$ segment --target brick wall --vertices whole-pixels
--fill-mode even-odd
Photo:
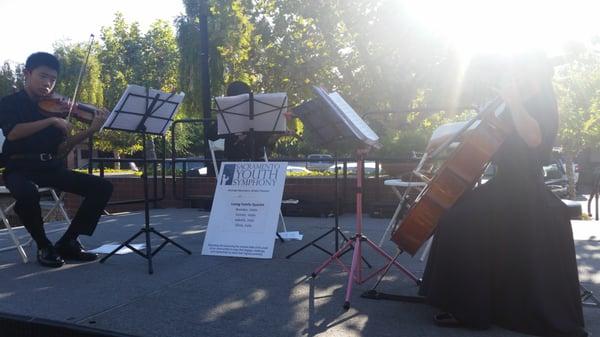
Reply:
[[[211,200],[215,189],[215,178],[209,177],[187,177],[184,182],[180,177],[176,181],[176,193],[173,193],[172,179],[167,177],[164,191],[159,178],[156,189],[158,198],[164,195],[164,199],[157,202],[156,206],[162,208],[175,208],[198,207],[198,200],[207,202]],[[313,203],[335,203],[335,179],[331,177],[287,177],[285,185],[283,199],[297,199],[301,201]],[[135,199],[143,200],[143,180],[138,177],[112,177],[106,177],[113,185],[114,189],[111,202],[116,202]],[[364,180],[363,193],[363,198],[365,210],[369,209],[370,204],[383,202],[396,203],[397,199],[390,188],[383,185],[384,177],[377,178],[368,178]],[[339,190],[338,195],[343,209],[353,209],[355,201],[356,181],[352,176],[345,179],[339,178]],[[114,205],[107,208],[109,212],[144,210],[144,203],[135,203],[137,204]],[[69,214],[73,215],[80,203],[80,197],[68,193],[65,199],[65,205]],[[148,190],[151,199],[154,194],[154,184],[149,179]],[[187,197],[195,200],[183,200],[184,188]],[[149,206],[154,207],[153,202]]]

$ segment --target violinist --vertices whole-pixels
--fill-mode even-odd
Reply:
[[[5,137],[2,153],[5,163],[3,179],[12,196],[16,200],[15,211],[37,245],[37,260],[41,265],[54,268],[61,267],[66,261],[92,261],[98,258],[96,254],[85,252],[78,239],[79,235],[92,235],[102,212],[112,194],[112,184],[102,178],[69,170],[63,166],[63,158],[73,147],[99,130],[107,117],[107,109],[94,109],[91,123],[87,129],[71,136],[71,123],[65,118],[43,115],[39,106],[41,102],[51,97],[61,67],[56,57],[48,53],[38,52],[29,56],[24,67],[24,89],[13,94],[3,97],[0,101],[0,126]],[[63,236],[53,245],[44,231],[37,187],[50,187],[82,196],[84,200]],[[61,108],[64,112],[71,108],[70,103],[63,103]]]

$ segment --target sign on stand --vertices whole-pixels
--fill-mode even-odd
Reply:
[[[287,162],[224,162],[221,167],[202,251],[202,255],[208,255],[255,258],[272,258],[286,174]]]

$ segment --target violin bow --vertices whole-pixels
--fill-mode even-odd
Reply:
[[[66,119],[69,120],[76,100],[79,88],[83,75],[84,72],[87,65],[93,44],[94,38],[95,38],[94,34],[90,34],[90,38],[88,48],[86,55],[85,60],[80,69],[73,96],[72,100],[73,104],[71,104]]]

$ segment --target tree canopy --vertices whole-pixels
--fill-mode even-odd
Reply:
[[[488,56],[473,60],[468,68],[444,38],[429,30],[409,15],[402,0],[327,0],[307,2],[302,0],[208,0],[210,90],[213,96],[222,95],[228,83],[237,80],[247,82],[254,92],[288,92],[291,108],[314,97],[310,88],[315,85],[340,92],[382,138],[384,148],[378,155],[402,159],[410,150],[422,150],[433,129],[442,123],[465,118],[474,112],[470,108],[489,99],[499,76]],[[97,105],[113,107],[128,82],[161,89],[182,91],[187,94],[179,118],[198,118],[202,116],[199,43],[200,0],[182,0],[186,11],[173,24],[159,20],[143,32],[137,22],[127,22],[118,12],[111,26],[102,28],[102,34],[93,49],[87,76],[82,84],[81,99]],[[571,63],[557,70],[556,89],[561,115],[561,127],[558,142],[566,151],[575,154],[583,148],[599,144],[598,112],[600,80],[600,60],[594,48],[580,47]],[[64,65],[58,89],[69,95],[86,50],[82,43],[57,42],[54,51]],[[298,156],[321,151],[311,140],[311,133],[296,119],[289,126],[299,132],[303,139],[284,137],[276,144],[276,152],[283,156]],[[203,129],[195,123],[178,129],[177,152],[183,154],[201,154]],[[125,154],[139,150],[140,145],[133,135],[111,132],[97,138],[97,147]],[[20,83],[21,66],[5,63],[0,71],[0,96],[9,93]]]

